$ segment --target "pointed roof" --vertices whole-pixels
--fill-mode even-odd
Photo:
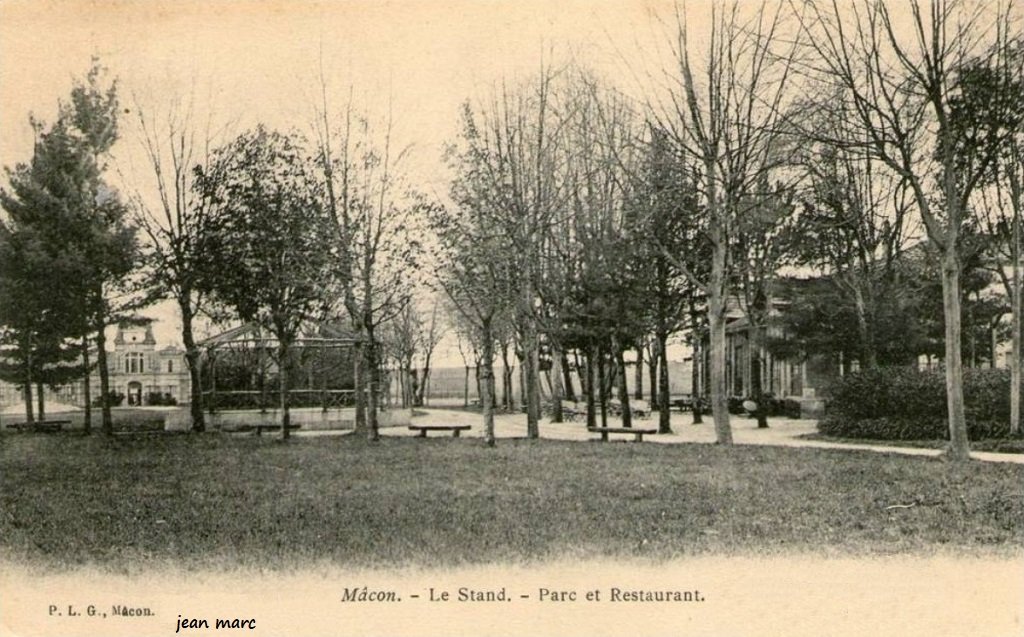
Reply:
[[[214,349],[220,346],[231,344],[251,343],[276,344],[276,338],[264,330],[255,322],[249,322],[196,342],[198,346],[205,349]],[[301,346],[334,346],[353,343],[358,340],[351,332],[337,323],[326,322],[312,325],[308,329],[302,330],[295,344]]]

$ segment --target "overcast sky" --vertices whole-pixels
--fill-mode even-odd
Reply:
[[[114,150],[120,175],[108,178],[121,189],[147,188],[145,164],[140,161],[135,110],[165,110],[173,99],[194,99],[199,113],[217,126],[232,120],[239,131],[256,123],[308,133],[319,90],[319,70],[322,59],[331,104],[339,105],[352,90],[356,103],[381,116],[391,104],[399,143],[413,145],[409,166],[424,189],[446,190],[440,157],[443,144],[455,135],[460,102],[484,94],[504,78],[522,77],[550,61],[578,60],[626,88],[637,85],[640,52],[664,33],[656,14],[670,15],[671,4],[606,0],[545,2],[477,1],[199,2],[73,2],[6,1],[0,4],[0,164],[8,167],[30,158],[32,143],[28,114],[52,122],[59,99],[66,99],[75,77],[83,77],[95,54],[119,82],[122,107],[122,139]],[[173,304],[162,304],[149,313],[164,319],[157,327],[158,341],[179,341]],[[700,21],[707,4],[691,2],[689,12]],[[458,354],[446,344],[440,358],[458,364]]]

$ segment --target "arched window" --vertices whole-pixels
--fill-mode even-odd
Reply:
[[[125,372],[131,374],[144,373],[144,355],[140,352],[130,352],[125,355]]]

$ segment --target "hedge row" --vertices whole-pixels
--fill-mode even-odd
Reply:
[[[886,440],[921,440],[948,439],[945,378],[942,371],[922,371],[902,367],[898,368],[878,368],[849,374],[832,386],[827,416],[818,422],[819,432],[832,436]],[[969,439],[977,440],[1009,436],[1010,402],[1009,398],[1010,376],[1007,369],[964,369],[964,395]]]

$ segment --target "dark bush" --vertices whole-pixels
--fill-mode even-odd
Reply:
[[[827,435],[842,437],[888,440],[925,440],[948,439],[945,379],[943,371],[919,371],[913,368],[887,367],[851,373],[832,385],[827,416],[819,422],[819,431]],[[965,369],[964,374],[964,396],[969,438],[973,440],[1006,437],[1009,433],[1009,371],[1000,369]]]
[[[123,402],[125,398],[125,394],[112,390],[107,393],[107,396],[109,405],[113,407],[120,406]],[[103,403],[102,396],[96,396],[92,401],[92,406],[101,407]]]
[[[146,405],[157,406],[172,406],[177,405],[177,400],[169,393],[151,392],[147,394]]]
[[[728,398],[728,409],[731,414],[743,415],[747,413],[743,403],[748,400],[756,403],[762,402],[767,417],[775,417],[779,416],[799,418],[799,403],[775,397],[773,394],[765,392],[760,402],[752,397],[745,397],[733,396]],[[795,415],[791,415],[794,411],[792,407],[789,403],[795,403]]]

